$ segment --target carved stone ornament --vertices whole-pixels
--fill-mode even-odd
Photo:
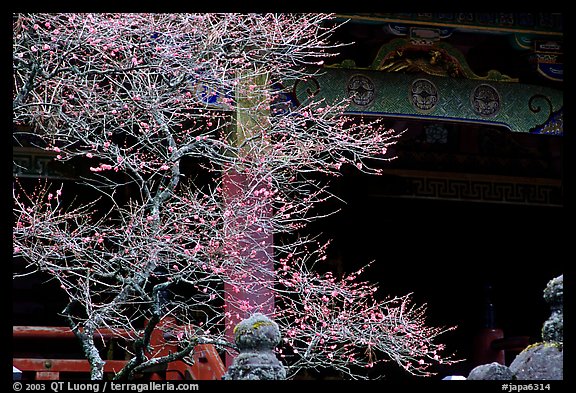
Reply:
[[[473,111],[477,114],[484,117],[489,117],[496,116],[500,110],[501,104],[500,96],[497,90],[492,86],[488,84],[480,84],[472,91],[471,98],[471,103]]]
[[[349,80],[347,86],[347,95],[351,98],[353,103],[359,106],[364,107],[370,105],[373,101],[375,97],[375,89],[374,84],[371,79],[364,75],[358,74],[352,76]]]
[[[256,313],[240,322],[234,329],[235,341],[240,352],[231,365],[223,377],[224,380],[281,380],[286,379],[286,370],[277,358],[274,352],[274,348],[280,343],[281,337],[280,331],[278,325],[266,316],[260,313]]]
[[[425,112],[429,112],[433,111],[437,104],[439,99],[438,91],[435,85],[430,81],[426,79],[417,79],[412,82],[410,90],[410,94],[409,98],[414,108],[420,111]]]

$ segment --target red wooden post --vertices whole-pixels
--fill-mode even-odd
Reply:
[[[492,328],[483,328],[474,340],[474,351],[473,362],[475,366],[495,362],[504,365],[505,363],[505,354],[504,350],[500,348],[496,348],[492,345],[494,341],[503,339],[504,333],[502,329]]]
[[[231,285],[227,283],[224,288],[225,296],[226,317],[225,322],[226,336],[232,343],[234,340],[233,328],[241,321],[252,313],[257,311],[270,316],[274,313],[274,296],[272,290],[262,283],[269,282],[274,273],[273,258],[273,235],[265,233],[263,229],[258,230],[258,224],[246,225],[246,230],[234,246],[240,252],[238,258],[250,260],[254,269],[244,278],[239,278],[239,285]],[[235,171],[231,170],[224,175],[224,198],[230,203],[238,202],[238,198],[246,198],[251,179],[246,176]],[[259,217],[270,217],[272,208],[268,205],[259,208],[256,203],[252,212]],[[246,224],[246,217],[238,216],[233,224],[243,229]],[[227,353],[225,362],[227,368],[232,364],[234,356]]]

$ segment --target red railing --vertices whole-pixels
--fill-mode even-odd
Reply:
[[[213,345],[199,343],[196,347],[192,356],[192,364],[179,360],[167,363],[149,370],[145,373],[145,378],[152,380],[219,380],[225,372],[225,367],[218,353]],[[34,357],[13,357],[13,365],[21,371],[31,379],[40,380],[59,380],[62,373],[72,373],[76,375],[88,377],[90,372],[90,366],[88,361],[84,359],[45,358],[40,351],[35,351]],[[63,327],[29,326],[13,326],[13,338],[20,341],[25,340],[64,340],[75,339],[75,335],[69,328]],[[167,341],[163,330],[158,328],[152,333],[150,344],[154,357],[160,357],[178,351],[178,343]],[[99,329],[94,335],[108,343],[111,339],[121,339],[130,340],[131,335],[127,331],[106,329]],[[115,373],[121,370],[126,364],[128,360],[105,360],[104,373]],[[17,350],[17,341],[15,345]]]

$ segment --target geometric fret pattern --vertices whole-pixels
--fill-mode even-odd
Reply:
[[[561,180],[547,179],[525,179],[510,177],[465,176],[466,177],[451,173],[445,177],[438,173],[426,173],[418,171],[411,173],[405,170],[402,174],[403,184],[401,192],[395,195],[412,198],[426,198],[449,200],[507,203],[525,205],[536,205],[563,206]],[[394,175],[394,171],[385,171]]]

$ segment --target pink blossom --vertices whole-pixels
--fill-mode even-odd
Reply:
[[[323,40],[315,41],[316,30],[307,31],[304,16],[296,23],[284,14],[267,17],[224,15],[214,19],[220,31],[203,30],[205,25],[215,26],[207,15],[108,15],[88,14],[64,24],[59,35],[48,30],[66,23],[66,17],[43,16],[35,31],[21,30],[20,47],[42,52],[42,72],[51,72],[66,52],[69,60],[78,59],[62,67],[53,80],[40,81],[31,99],[41,101],[56,89],[58,104],[65,100],[66,112],[54,113],[54,140],[61,146],[87,146],[84,157],[102,160],[90,172],[120,171],[130,162],[141,169],[143,179],[151,179],[150,198],[163,193],[165,180],[176,180],[169,196],[152,214],[138,205],[126,217],[128,229],[119,221],[106,221],[107,217],[74,216],[75,212],[52,212],[50,204],[35,204],[33,214],[46,206],[46,229],[57,237],[76,230],[54,249],[56,256],[80,252],[83,258],[53,258],[47,267],[58,266],[54,274],[70,289],[70,299],[81,294],[90,272],[81,261],[96,260],[106,240],[103,235],[84,236],[99,229],[119,247],[107,262],[90,264],[94,272],[110,275],[117,264],[123,273],[150,276],[150,257],[157,258],[170,269],[167,276],[201,282],[186,303],[215,311],[216,315],[245,317],[240,310],[257,311],[260,305],[239,302],[265,282],[280,305],[274,311],[288,339],[283,353],[300,354],[295,360],[315,364],[327,358],[339,366],[372,367],[372,350],[386,348],[374,357],[401,349],[394,360],[401,364],[432,356],[439,346],[422,347],[419,340],[407,339],[404,333],[391,331],[401,318],[411,324],[410,308],[399,310],[399,305],[377,301],[370,285],[355,281],[356,275],[316,274],[314,263],[325,260],[328,247],[318,249],[313,242],[282,243],[276,277],[259,277],[266,270],[267,257],[257,261],[247,258],[276,252],[269,239],[278,233],[297,234],[326,196],[321,186],[316,191],[300,186],[300,170],[336,173],[347,162],[369,173],[376,170],[362,167],[360,161],[386,152],[387,134],[379,135],[381,127],[372,127],[370,119],[348,127],[340,106],[311,97],[310,104],[279,112],[274,118],[258,115],[273,99],[270,86],[259,85],[252,76],[276,74],[281,82],[283,61],[323,65],[315,48],[327,46]],[[196,100],[196,84],[209,83],[208,93],[235,86],[258,92],[243,109],[256,126],[242,146],[227,137],[229,116]],[[240,184],[230,193],[228,186],[187,188],[185,182],[197,185],[191,176],[169,179],[178,164],[175,150],[195,157],[206,153],[206,167],[218,176],[229,168],[239,174]],[[126,323],[123,315],[108,312],[100,300],[112,298],[126,281],[110,278],[104,290],[110,291],[105,298],[86,293],[86,306],[102,307],[112,326]],[[224,49],[220,43],[248,39],[245,56],[256,61],[220,56]],[[237,32],[237,24],[254,29],[247,37],[226,35]],[[135,293],[130,308],[141,319],[139,294]],[[230,284],[231,303],[224,297],[217,282]],[[235,111],[235,98],[218,96],[218,104],[230,103]],[[111,139],[115,129],[126,130],[126,139]],[[42,118],[42,101],[29,109]],[[174,303],[175,315],[186,316],[186,309]],[[428,338],[417,323],[413,335]],[[176,339],[186,339],[185,330],[175,329]],[[224,326],[233,322],[215,319],[208,322]],[[15,69],[15,80],[24,81],[26,76]],[[204,36],[211,41],[196,54]],[[161,39],[151,38],[155,30],[163,31]],[[165,89],[164,81],[177,83],[173,89]],[[309,119],[318,120],[310,129],[304,127]],[[115,70],[107,81],[102,76],[107,70]],[[83,71],[69,73],[73,63]],[[71,219],[72,226],[60,225],[61,220]],[[251,66],[246,74],[238,73],[246,64]],[[380,309],[386,314],[385,324],[381,324]],[[178,24],[181,19],[187,23],[182,30]],[[170,136],[162,130],[177,130]],[[410,349],[418,351],[407,359]],[[128,203],[120,209],[133,209]],[[109,230],[101,229],[110,222]]]

